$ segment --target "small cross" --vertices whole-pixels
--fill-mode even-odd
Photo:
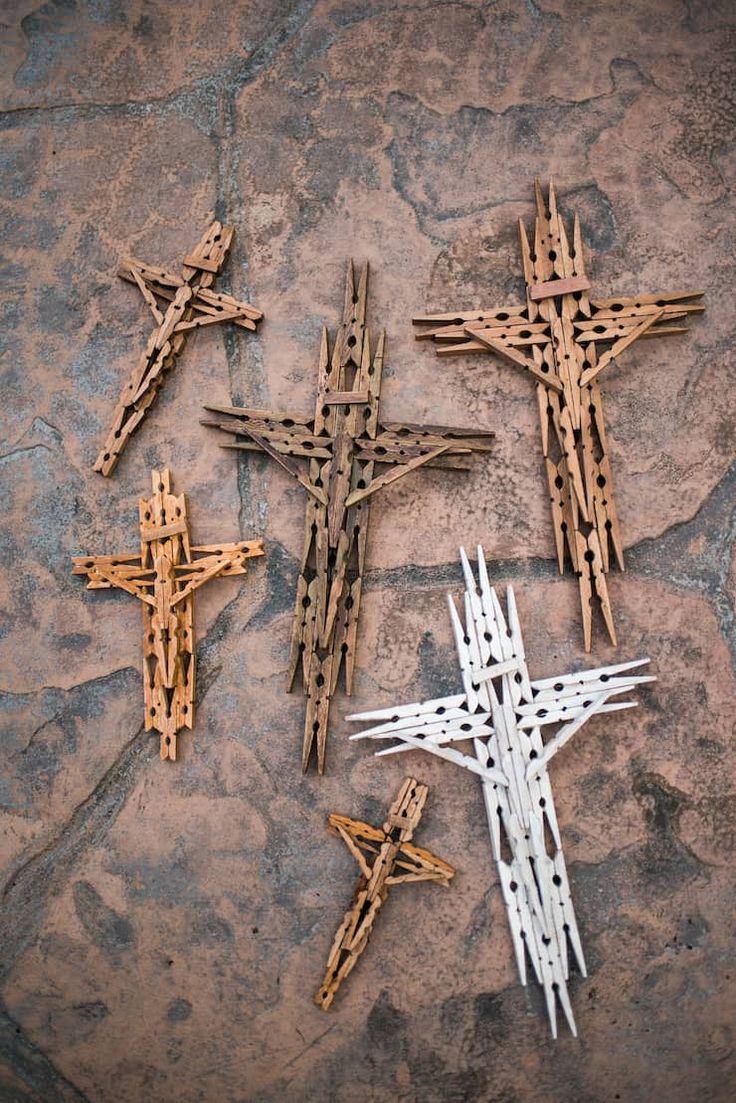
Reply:
[[[138,286],[156,321],[156,325],[129,381],[122,391],[105,444],[95,462],[93,469],[106,476],[112,474],[129,439],[152,405],[168,371],[173,368],[191,330],[229,320],[241,328],[255,330],[262,313],[248,304],[230,296],[212,291],[211,286],[226,259],[234,233],[233,228],[214,221],[190,255],[184,258],[181,276],[131,258],[122,261],[117,274]],[[159,300],[169,301],[165,312],[159,307]]]
[[[226,447],[266,453],[301,484],[308,493],[304,545],[297,590],[287,688],[291,690],[297,671],[301,666],[307,700],[301,766],[306,772],[315,746],[319,773],[324,771],[330,702],[344,661],[347,694],[351,692],[358,620],[367,542],[370,497],[420,466],[467,468],[469,453],[489,451],[492,432],[379,420],[379,400],[384,357],[385,333],[381,335],[372,360],[366,321],[368,266],[364,268],[356,286],[352,262],[348,268],[343,320],[330,355],[327,327],[322,329],[315,416],[259,409],[207,406],[218,417],[202,422],[240,437]],[[308,474],[301,470],[295,458],[309,459]],[[386,474],[373,474],[376,465],[393,465]]]
[[[144,665],[145,731],[154,729],[160,733],[160,755],[162,759],[176,760],[177,733],[182,727],[194,728],[195,642],[193,619],[193,592],[213,578],[246,573],[246,559],[264,554],[261,540],[191,547],[185,495],[172,494],[170,471],[152,471],[152,497],[139,499],[141,553],[73,558],[73,574],[88,576],[88,589],[121,588],[139,599],[144,608]]]
[[[634,677],[624,672],[648,663],[647,659],[530,682],[513,589],[507,588],[507,622],[494,589],[490,587],[482,547],[478,548],[478,580],[461,548],[461,555],[466,585],[463,623],[449,594],[448,598],[464,692],[450,697],[359,714],[347,719],[380,721],[379,725],[350,737],[401,740],[378,754],[388,754],[418,748],[461,766],[480,777],[493,854],[497,866],[522,985],[526,984],[526,958],[530,960],[538,982],[543,986],[553,1037],[557,1036],[556,997],[574,1035],[577,1031],[567,991],[569,944],[583,977],[586,969],[571,898],[548,771],[550,760],[594,714],[634,707],[636,702],[619,698],[653,677]],[[454,744],[472,741],[473,755],[458,750]],[[542,729],[554,725],[557,730],[551,738],[542,739]]]
[[[434,880],[447,887],[456,870],[428,851],[413,846],[410,841],[419,823],[429,788],[410,777],[406,777],[381,829],[334,813],[329,816],[329,825],[343,840],[360,867],[361,871],[353,902],[338,930],[329,956],[324,981],[313,999],[325,1010],[330,1006],[341,983],[353,969],[366,946],[380,909],[387,899],[390,886],[401,883]]]
[[[535,380],[558,564],[563,573],[566,549],[579,582],[585,649],[591,650],[593,593],[597,598],[612,643],[618,642],[606,582],[611,547],[623,571],[623,547],[613,495],[612,477],[598,377],[600,372],[640,337],[666,336],[686,332],[686,327],[669,324],[705,309],[693,301],[703,293],[691,291],[599,299],[589,297],[580,224],[576,214],[571,246],[557,208],[554,188],[550,183],[548,203],[544,199],[539,184],[535,183],[537,213],[533,248],[521,219],[519,224],[526,293],[526,303],[497,308],[417,317],[412,321],[421,328],[417,338],[435,338],[440,355],[492,351],[528,371]],[[599,358],[598,345],[609,346]]]

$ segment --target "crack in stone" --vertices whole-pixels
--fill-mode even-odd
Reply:
[[[142,737],[145,728],[141,725],[91,791],[73,810],[65,822],[41,849],[24,860],[9,876],[0,896],[0,943],[4,947],[0,966],[0,984],[7,982],[19,958],[37,936],[50,901],[61,892],[86,852],[105,838],[142,773],[154,763],[151,740]],[[218,615],[211,629],[199,642],[198,651],[200,681],[198,699],[199,704],[219,676],[221,667],[213,668],[219,646],[227,637],[233,612],[246,593],[243,589]],[[100,680],[96,678],[79,685],[84,686]]]
[[[0,936],[4,949],[0,970],[0,981],[6,981],[20,956],[34,940],[44,918],[48,904],[65,886],[72,871],[89,848],[102,840],[124,805],[131,789],[144,765],[150,761],[150,742],[139,738],[143,730],[141,726],[88,796],[75,807],[67,821],[44,847],[23,862],[10,877],[3,890],[1,898]]]
[[[139,672],[139,667],[125,666],[67,686],[49,685],[39,686],[31,690],[13,691],[0,688],[0,697],[17,698],[32,698],[44,693],[53,693],[70,694],[77,690],[83,690],[99,682],[103,682],[129,671]]]
[[[28,428],[24,430],[14,443],[9,446],[6,450],[0,453],[0,462],[12,456],[42,448],[53,454],[63,443],[63,435],[58,428],[40,416],[35,416]],[[37,440],[32,443],[23,444],[24,438],[35,432],[43,434],[44,430],[49,431],[45,434],[51,437],[54,446],[43,440]]]
[[[16,116],[21,116],[20,126],[24,117],[32,122],[46,123],[49,116],[58,116],[61,122],[100,118],[111,114],[141,118],[159,111],[184,113],[202,128],[202,112],[190,106],[196,101],[204,101],[207,108],[207,123],[211,131],[215,129],[218,94],[221,89],[227,89],[233,97],[265,68],[300,30],[312,12],[315,0],[303,0],[274,30],[267,34],[244,61],[226,62],[213,74],[208,74],[161,97],[152,97],[145,101],[129,100],[113,103],[83,103],[40,106],[27,106],[0,110],[0,128],[10,129],[16,126]]]
[[[452,133],[453,126],[462,129],[464,119],[473,121],[473,140],[465,142],[466,151],[473,143],[481,119],[494,123],[540,117],[572,111],[579,112],[592,104],[612,103],[613,116],[587,122],[590,136],[582,136],[586,149],[617,121],[617,114],[622,115],[629,93],[628,81],[632,76],[642,84],[653,84],[637,63],[623,58],[612,58],[609,63],[610,89],[578,100],[552,98],[539,102],[513,103],[498,112],[484,105],[462,104],[449,115],[427,105],[418,97],[396,90],[387,97],[384,122],[394,136],[384,149],[391,167],[392,184],[397,194],[412,210],[418,227],[424,236],[435,244],[446,245],[444,239],[429,227],[430,220],[438,225],[486,212],[508,202],[522,202],[523,199],[495,198],[445,209],[436,201],[430,204],[411,194],[412,179],[407,165],[401,163],[402,151],[411,144],[420,151],[428,141],[426,133],[417,141],[417,132],[430,131],[439,119],[445,123],[442,134]],[[400,133],[401,123],[410,119],[410,138]],[[436,156],[442,159],[442,149],[436,149]],[[419,119],[418,107],[423,114]]]
[[[47,1055],[27,1038],[18,1024],[0,1004],[0,1059],[23,1083],[34,1094],[34,1098],[41,1099],[46,1103],[91,1103],[88,1097],[59,1071]],[[10,1096],[5,1097],[10,1103]]]
[[[731,555],[736,535],[736,462],[734,462],[689,520],[675,523],[656,537],[644,539],[626,552],[627,569],[640,576],[665,580],[678,588],[706,595],[712,603],[722,632],[736,665],[736,613],[728,585],[731,566]]]

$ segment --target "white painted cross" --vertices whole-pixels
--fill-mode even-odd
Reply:
[[[451,697],[353,715],[347,719],[379,721],[379,725],[355,734],[350,738],[397,739],[401,742],[377,753],[382,755],[420,748],[480,775],[492,846],[507,911],[521,984],[526,984],[526,955],[543,989],[553,1037],[557,1037],[557,998],[574,1036],[577,1032],[567,989],[569,947],[583,976],[587,973],[571,898],[547,767],[552,758],[593,714],[634,707],[636,703],[619,697],[654,677],[624,673],[650,662],[646,659],[535,681],[529,679],[513,588],[507,587],[507,622],[494,589],[490,586],[482,547],[478,547],[478,581],[462,548],[460,552],[466,584],[463,624],[451,597],[447,595],[465,692]],[[452,746],[472,740],[474,756]],[[553,737],[543,740],[542,729],[556,724]]]

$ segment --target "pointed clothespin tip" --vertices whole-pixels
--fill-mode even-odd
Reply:
[[[487,592],[491,589],[486,559],[482,545],[478,544],[477,548],[478,562],[478,575],[480,587],[482,593]]]
[[[476,582],[469,559],[463,546],[460,546],[459,551],[466,588],[468,590],[475,592],[476,586]]]

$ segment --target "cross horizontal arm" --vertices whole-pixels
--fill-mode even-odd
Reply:
[[[463,710],[462,718],[438,719],[435,705],[442,707],[440,699],[421,706],[423,723],[412,723],[410,716],[397,717],[398,710],[382,710],[378,713],[355,714],[345,718],[351,720],[378,718],[391,712],[391,718],[387,724],[352,734],[350,740],[366,738],[381,739],[400,739],[402,744],[421,749],[459,765],[489,781],[506,787],[508,782],[504,774],[496,769],[482,765],[478,760],[444,744],[456,741],[462,741],[481,736],[487,737],[493,734],[493,727],[488,724],[489,714],[470,714]],[[446,699],[449,713],[457,708],[448,704],[452,701],[465,701],[465,695]],[[399,745],[376,752],[379,757],[399,751]],[[418,706],[403,706],[414,709]]]
[[[501,771],[494,768],[484,766],[476,759],[453,748],[427,740],[419,738],[405,732],[400,735],[401,740],[415,748],[425,750],[430,753],[462,767],[488,781],[506,788],[509,783],[507,778]],[[394,748],[389,748],[375,753],[379,757],[391,753]]]
[[[466,697],[462,695],[463,707],[455,708],[448,706],[439,712],[426,708],[418,716],[410,715],[399,717],[395,715],[385,724],[381,724],[351,736],[350,739],[370,738],[374,739],[391,738],[403,738],[406,733],[435,744],[441,744],[464,741],[482,736],[487,737],[493,735],[494,731],[490,711],[469,713],[466,706]]]
[[[418,467],[426,465],[437,465],[444,460],[448,466],[455,466],[455,460],[476,452],[487,452],[491,450],[490,438],[495,434],[491,431],[468,430],[461,428],[431,425],[425,427],[412,423],[389,423],[379,426],[379,434],[374,438],[358,438],[355,445],[359,448],[358,459],[396,465],[393,471],[378,476],[367,487],[354,490],[345,501],[348,507],[368,497],[384,486],[397,480]]]
[[[553,724],[576,719],[581,716],[592,700],[589,694],[587,700],[557,708],[551,708],[545,711],[545,715],[541,717],[537,714],[521,715],[521,710],[517,710],[520,714],[517,727],[522,731],[527,731]],[[635,707],[636,702],[615,700],[609,703],[601,704],[597,711],[603,713],[612,712]],[[607,691],[602,695],[606,698],[611,697],[626,691],[622,689],[613,691]],[[649,681],[654,679],[645,679]]]
[[[182,286],[185,281],[178,275],[162,267],[151,265],[132,257],[122,259],[116,272],[118,276],[132,283],[138,284],[138,279],[142,279],[149,291],[165,299],[171,301],[174,297],[178,288]]]
[[[221,445],[225,447],[253,451],[265,451],[253,437],[254,432],[282,455],[292,455],[307,458],[331,458],[334,441],[328,434],[314,435],[314,418],[287,412],[280,412],[257,409],[207,405],[205,409],[218,416],[201,420],[201,424],[245,439]]]
[[[155,604],[149,592],[154,580],[155,570],[143,568],[140,555],[135,556],[110,556],[74,557],[72,573],[78,575],[85,575],[89,578],[88,589],[111,588],[119,588],[149,604]]]
[[[361,463],[373,462],[383,464],[405,464],[411,459],[425,455],[431,451],[435,451],[437,446],[418,441],[394,440],[379,437],[374,441],[367,438],[360,438],[355,441],[357,451],[355,457]],[[445,451],[429,459],[425,466],[436,468],[445,468],[461,470],[469,470],[471,466],[471,451],[467,449],[460,453],[452,453]]]
[[[216,555],[227,554],[232,551],[238,551],[243,560],[263,556],[265,553],[262,540],[258,540],[222,543],[207,545],[194,545],[189,549],[193,553],[200,553],[204,555]],[[196,560],[188,566],[198,566],[202,561]]]
[[[673,313],[701,313],[705,311],[705,305],[695,301],[703,297],[703,291],[689,291],[667,292],[634,296],[625,296],[591,299],[590,303],[595,316],[605,316],[609,313],[614,317],[620,314],[639,313],[644,314],[662,308],[666,315]]]
[[[591,683],[606,682],[613,676],[649,664],[651,660],[647,657],[641,659],[563,675],[549,677],[532,681],[531,686],[536,696],[541,696],[540,691],[553,690],[555,694],[560,693],[568,686],[577,687],[584,687]]]
[[[195,313],[195,317],[189,321],[179,323],[177,331],[199,327],[224,321],[230,321],[239,327],[254,331],[264,314],[249,303],[237,299],[225,293],[215,292],[210,289],[200,288],[195,293],[191,301],[191,308]]]
[[[419,340],[441,337],[442,340],[465,340],[464,328],[468,323],[484,323],[493,322],[510,324],[528,322],[526,303],[510,306],[470,311],[448,312],[417,316],[412,319],[412,325],[422,327],[414,336]]]
[[[317,501],[326,506],[328,499],[323,489],[314,485],[307,476],[303,474],[294,462],[289,457],[289,445],[287,441],[283,449],[278,441],[273,443],[267,436],[253,429],[249,425],[243,424],[240,431],[251,439],[261,450],[273,458],[279,465],[296,479]]]
[[[612,691],[617,693],[629,691],[636,686],[654,681],[654,676],[633,676],[619,679],[612,677],[601,680],[592,679],[580,684],[568,684],[559,692],[553,689],[536,692],[531,703],[518,706],[519,715],[532,714],[540,715],[540,710],[547,709],[565,708],[571,705],[576,708],[578,704],[585,704],[593,693]]]
[[[243,328],[255,330],[257,322],[262,319],[263,313],[252,305],[227,294],[213,291],[208,288],[196,288],[189,307],[199,316],[179,326],[179,330],[227,320]],[[138,286],[147,301],[151,306],[150,294],[171,302],[185,282],[182,278],[165,269],[153,266],[133,258],[125,258],[120,264],[117,271],[118,276]],[[205,270],[216,272],[220,266],[216,265]]]
[[[91,556],[77,556],[72,558],[73,566],[72,573],[77,575],[90,574],[96,569],[120,566],[135,571],[142,571],[141,558],[139,552],[127,555]],[[147,571],[143,573],[152,573]]]
[[[432,461],[447,451],[450,446],[444,445],[430,449],[425,455],[419,455],[395,467],[390,471],[373,479],[366,487],[354,490],[346,499],[345,504],[348,508],[369,497],[385,486],[396,481],[417,468]]]
[[[546,386],[562,393],[563,386],[561,381],[545,362],[538,363],[533,359],[522,353],[505,336],[497,336],[493,329],[466,326],[466,333],[485,346],[505,357],[526,370]],[[544,336],[544,343],[548,342],[549,336]]]
[[[341,829],[357,842],[361,846],[367,849],[372,853],[376,853],[378,848],[387,839],[384,831],[368,823],[338,814],[333,813],[328,816],[328,825],[335,830]]]
[[[340,817],[336,815],[330,815],[329,820],[330,825],[344,841],[350,852],[356,859],[364,877],[369,881],[371,874],[370,867],[366,861],[360,848],[362,843],[363,848],[374,854],[378,852],[378,847],[366,842],[363,831],[358,835],[358,839],[355,838],[356,832],[355,827],[361,827],[366,828],[370,825],[356,824],[345,817]],[[381,842],[385,837],[382,832]]]
[[[527,776],[530,780],[539,775],[551,759],[594,712],[613,711],[623,708],[635,707],[635,701],[616,701],[609,703],[609,698],[633,690],[637,685],[656,680],[653,676],[626,676],[624,672],[647,664],[649,659],[635,661],[564,676],[557,679],[546,679],[532,683],[534,701],[532,705],[519,707],[520,728],[565,720],[569,720],[545,746],[541,754],[528,765]],[[536,709],[537,716],[530,715]],[[539,716],[539,710],[545,715]]]
[[[370,871],[361,850],[371,855],[376,855],[387,839],[386,832],[364,822],[336,814],[331,814],[328,821],[331,828],[341,836],[360,866],[365,877],[370,878]],[[403,843],[393,865],[405,871],[401,877],[389,878],[388,883],[397,883],[404,880],[441,880],[447,883],[454,873],[453,867],[429,852],[410,843]]]
[[[414,436],[420,439],[432,441],[435,437],[439,437],[446,441],[454,441],[465,446],[472,442],[476,450],[490,450],[490,439],[496,436],[495,430],[485,429],[474,429],[430,423],[423,424],[405,421],[382,421],[378,427],[379,432],[391,436],[395,435],[404,439],[409,439]]]
[[[447,886],[454,875],[455,869],[428,850],[417,847],[410,843],[406,843],[399,849],[399,854],[394,863],[394,869],[399,869],[405,871],[398,874],[391,874],[385,882],[389,885],[417,881],[433,880]]]
[[[468,458],[469,452],[488,452],[492,450],[492,439],[496,434],[490,430],[467,430],[435,425],[423,426],[407,423],[390,422],[378,425],[378,434],[374,437],[361,437],[356,439],[357,459],[362,462],[373,462],[385,464],[406,464],[409,460],[423,456],[445,445],[449,446],[445,451],[428,459],[427,466],[469,469],[470,463]]]
[[[210,424],[232,433],[243,433],[246,427],[251,427],[260,432],[265,430],[276,431],[297,435],[304,433],[308,435],[314,434],[314,416],[298,414],[291,411],[274,411],[257,408],[223,406],[207,404],[203,409],[218,415],[225,415],[210,422],[204,420],[202,424]]]
[[[580,387],[588,386],[607,365],[662,318],[663,310],[659,309],[654,313],[646,316],[632,329],[622,337],[615,341],[613,345],[602,354],[596,365],[588,368],[583,372],[580,378]]]
[[[546,767],[551,759],[572,737],[586,722],[593,714],[601,710],[607,699],[607,695],[601,695],[596,698],[573,720],[563,726],[552,740],[546,744],[542,752],[527,766],[526,775],[528,781],[539,776]]]
[[[214,550],[195,561],[179,564],[174,567],[174,575],[179,584],[184,583],[183,589],[177,592],[171,603],[172,607],[180,603],[194,591],[215,577],[225,574],[233,575],[245,573],[245,561],[249,558],[265,554],[261,540],[217,545]]]
[[[398,706],[352,714],[344,719],[354,721],[373,720],[383,720],[394,722],[403,717],[414,717],[419,721],[425,717],[434,714],[435,719],[444,713],[446,709],[459,709],[467,700],[465,694],[461,693],[450,697],[435,699]],[[368,733],[359,733],[363,735]]]

